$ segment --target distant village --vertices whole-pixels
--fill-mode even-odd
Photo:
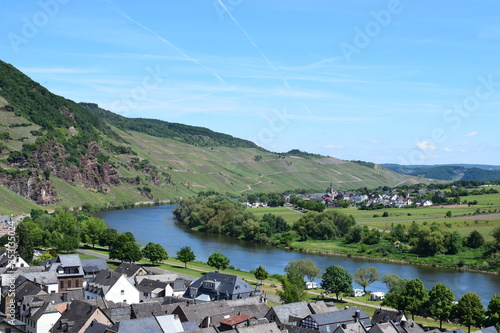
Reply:
[[[355,307],[338,308],[332,303],[321,301],[307,303],[301,302],[268,306],[268,296],[257,287],[252,286],[238,276],[211,271],[199,279],[166,272],[155,273],[133,263],[122,263],[112,272],[104,259],[82,259],[76,254],[62,255],[30,267],[20,258],[8,260],[5,250],[0,256],[2,290],[0,332],[12,333],[19,332],[39,333],[58,332],[103,333],[172,333],[181,332],[204,333],[228,332],[241,333],[304,333],[323,332],[346,333],[425,333],[425,329],[406,317],[404,312],[379,308],[371,318],[363,309]],[[498,333],[493,326],[477,331],[477,333]],[[430,333],[440,333],[440,329],[432,329]],[[461,329],[452,333],[464,333]]]
[[[293,203],[297,199],[308,201],[312,200],[324,204],[326,208],[343,207],[359,207],[367,209],[386,208],[422,207],[431,206],[435,203],[429,197],[435,195],[444,199],[444,194],[438,190],[429,190],[424,187],[417,189],[409,189],[403,190],[395,188],[377,191],[361,190],[334,190],[332,183],[325,193],[316,193],[288,195],[285,198],[286,203]],[[268,203],[250,202],[246,202],[246,206],[255,208],[261,206],[266,207]]]

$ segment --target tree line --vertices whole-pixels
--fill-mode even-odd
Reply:
[[[440,329],[444,321],[454,321],[468,327],[470,332],[471,327],[495,326],[498,331],[500,327],[500,293],[494,294],[485,310],[479,296],[472,292],[467,292],[456,301],[454,293],[445,285],[439,282],[428,291],[420,279],[404,279],[395,274],[386,274],[381,278],[389,290],[381,304],[391,307],[412,315],[412,319],[417,315],[433,318],[440,321]],[[353,281],[363,287],[364,291],[372,282],[380,280],[378,270],[370,266],[361,267],[356,270],[353,276],[340,265],[326,267],[325,273],[321,274],[320,269],[309,259],[302,259],[289,262],[285,269],[285,274],[280,277],[282,288],[276,292],[283,302],[288,303],[301,301],[306,299],[305,278],[311,280],[321,277],[321,288],[325,290],[326,294],[333,293],[338,300],[343,296],[353,296]],[[261,266],[255,271],[256,278],[259,271],[264,270]]]
[[[229,197],[215,192],[201,192],[196,197],[186,198],[181,200],[173,212],[177,220],[187,225],[188,227],[209,232],[223,234],[247,240],[278,245],[289,245],[293,238],[294,234],[287,222],[281,216],[277,216],[273,214],[264,214],[262,218],[258,218],[250,211],[245,208],[240,202]]]

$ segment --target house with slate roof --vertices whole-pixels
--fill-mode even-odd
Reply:
[[[33,306],[29,308],[29,310],[21,316],[22,321],[26,324],[26,332],[31,333],[45,333],[50,331],[50,330],[61,316],[61,313],[53,306],[51,302],[45,301],[41,306],[37,307]]]
[[[134,263],[128,263],[122,262],[115,270],[115,272],[126,275],[126,277],[134,277],[140,275],[147,275],[148,271],[141,266]]]
[[[389,321],[389,322],[376,323],[370,328],[369,333],[399,333],[399,332],[393,324],[393,323]]]
[[[171,333],[184,332],[180,319],[172,315],[164,315],[162,316],[153,316],[142,318],[129,320],[125,320],[115,324],[104,332],[108,333],[136,333],[140,332],[155,333]]]
[[[59,291],[62,292],[62,291],[80,289],[83,287],[83,283],[84,271],[83,271],[80,258],[78,254],[69,254],[65,255],[61,255],[57,257],[51,259],[44,262],[39,263],[40,266],[45,266],[50,271],[56,271],[59,284]]]
[[[266,323],[260,324],[253,326],[242,327],[237,329],[237,333],[277,333],[281,332],[275,322],[272,323]]]
[[[82,333],[95,321],[110,327],[113,323],[100,308],[83,301],[74,300],[62,314],[58,321],[55,323],[50,332],[55,333]]]
[[[102,270],[93,277],[87,284],[84,290],[85,299],[89,299],[102,298],[117,303],[121,302],[129,304],[139,303],[140,299],[139,292],[131,282],[123,275],[112,271]]]
[[[217,325],[219,320],[226,319],[235,314],[227,302],[222,300],[213,302],[192,304],[180,303],[172,312],[172,314],[176,315],[180,318],[181,322],[195,322],[198,327],[203,328]]]
[[[355,323],[342,324],[336,328],[333,332],[334,333],[366,333],[367,331],[365,327],[359,322],[353,322]]]
[[[140,300],[143,301],[152,299],[160,297],[170,296],[174,293],[171,284],[168,282],[152,280],[153,279],[144,279],[138,284],[136,284],[136,288],[140,291]]]
[[[99,271],[104,270],[109,270],[109,268],[105,259],[98,258],[96,259],[81,259],[81,263],[84,274],[84,282],[83,287],[85,287],[86,283],[87,282],[95,276]]]
[[[364,310],[355,307],[332,312],[312,314],[301,320],[299,326],[310,329],[316,330],[320,332],[332,332],[343,324],[347,324],[359,322],[367,329],[371,327],[371,320]]]
[[[130,319],[142,318],[154,316],[159,316],[164,315],[166,314],[164,310],[162,308],[159,302],[155,301],[151,301],[149,302],[144,302],[133,304],[131,306],[131,315]]]
[[[268,311],[265,316],[270,322],[276,322],[280,329],[284,325],[295,325],[297,321],[311,315],[311,311],[306,302],[302,301],[303,302],[299,302],[277,305],[271,307]]]
[[[372,324],[379,323],[395,322],[406,321],[407,319],[403,311],[399,310],[395,310],[385,309],[380,308],[376,310],[375,311],[372,317]]]
[[[20,255],[14,252],[9,251],[5,249],[0,249],[0,267],[4,267],[9,269],[12,270],[16,268],[23,267],[29,267],[29,265],[25,260],[20,257]]]
[[[48,332],[60,317],[60,312],[65,310],[72,300],[66,293],[50,293],[52,294],[38,295],[30,295],[24,296],[20,308],[20,320],[26,323],[27,332]],[[80,290],[80,299],[83,298],[83,292]]]
[[[226,300],[231,300],[244,298],[252,296],[256,294],[256,290],[252,287],[241,278],[237,276],[215,272],[209,272],[191,284],[184,294],[184,297],[202,300],[203,301]]]
[[[3,318],[0,322],[0,332],[21,333],[25,333],[26,331],[26,324],[21,321],[14,319]]]

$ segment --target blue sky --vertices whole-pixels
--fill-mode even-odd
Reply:
[[[278,152],[298,149],[349,160],[356,159],[382,163],[421,164],[464,163],[500,164],[499,116],[500,94],[500,1],[489,0],[397,1],[312,0],[308,1],[220,0],[195,1],[191,0],[168,1],[56,0],[23,1],[5,0],[0,15],[0,59],[12,64],[55,93],[77,101],[94,102],[104,108],[129,117],[153,118],[199,126],[253,141],[267,149]]]

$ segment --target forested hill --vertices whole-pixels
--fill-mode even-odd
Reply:
[[[216,191],[235,195],[253,193],[282,192],[292,190],[324,192],[330,183],[339,189],[371,188],[420,183],[421,179],[401,175],[375,165],[360,164],[296,150],[285,153],[274,153],[260,148],[252,142],[202,128],[150,119],[130,119],[102,109],[92,103],[77,103],[52,93],[9,64],[0,61],[0,198],[0,215],[22,212],[42,206],[53,208],[62,206],[75,207],[91,202],[104,208],[134,202],[176,199],[189,196],[202,191]]]
[[[197,146],[217,146],[234,147],[259,148],[256,144],[250,141],[237,138],[230,135],[216,132],[206,128],[193,126],[153,119],[137,118],[128,118],[103,109],[94,103],[79,103],[84,107],[93,113],[97,118],[102,119],[109,124],[125,131],[135,131],[153,136],[167,138],[190,144]]]
[[[500,166],[486,165],[430,165],[432,166],[424,165],[411,165],[413,166],[394,164],[383,164],[381,165],[395,172],[403,174],[427,178],[438,179],[449,181],[467,180],[490,181],[500,180]]]

